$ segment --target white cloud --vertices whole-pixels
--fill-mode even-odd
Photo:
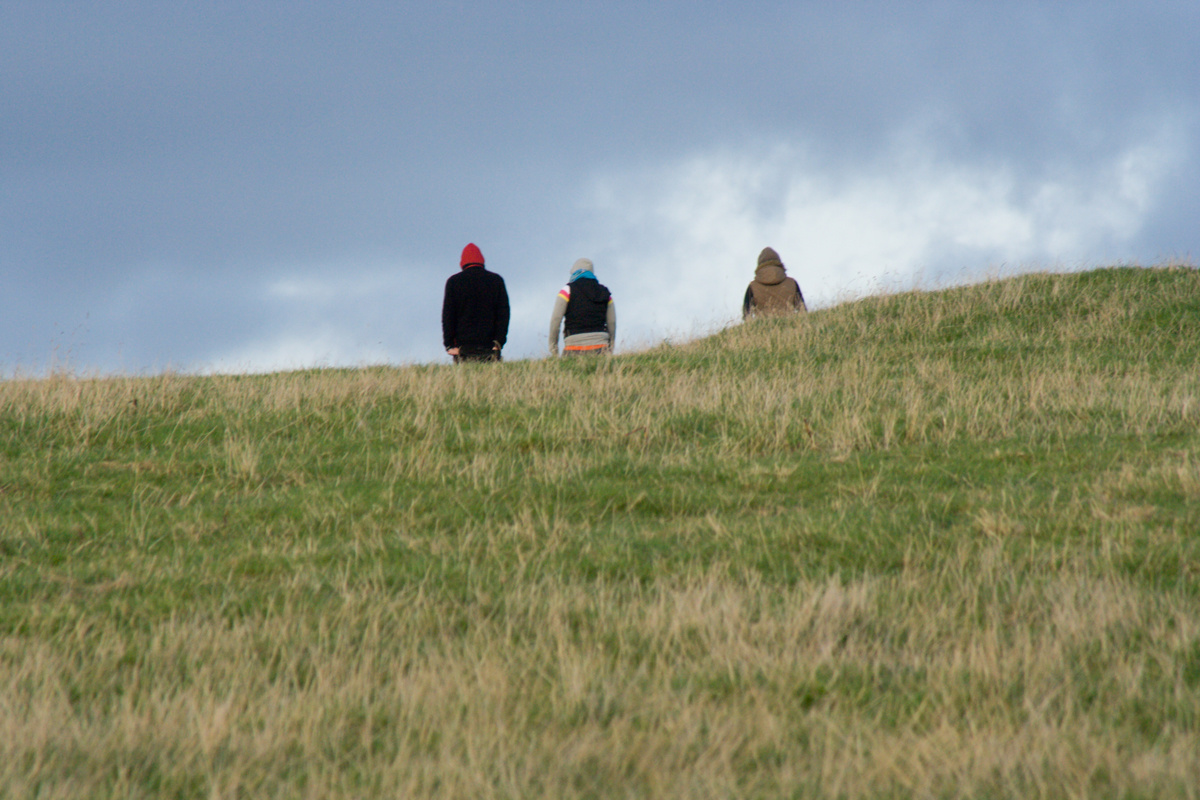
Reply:
[[[586,191],[579,218],[589,220],[582,233],[562,246],[569,255],[592,257],[598,277],[613,290],[618,309],[619,351],[707,334],[739,318],[742,297],[762,246],[778,250],[813,308],[881,290],[962,282],[998,272],[1130,260],[1129,243],[1152,213],[1161,185],[1187,154],[1179,127],[1169,125],[1099,163],[1052,165],[1034,173],[1018,164],[946,159],[921,137],[899,136],[891,148],[855,169],[830,167],[805,147],[785,145],[754,153],[722,151],[698,154],[669,164],[596,178]],[[448,362],[441,349],[438,315],[447,268],[372,263],[305,267],[258,285],[263,310],[274,322],[249,342],[205,359],[198,372],[238,372],[420,361]],[[566,260],[548,282],[546,270],[504,270],[513,311],[506,358],[541,358],[554,295],[570,267]],[[524,254],[532,264],[545,254]]]
[[[335,366],[358,366],[391,362],[390,355],[385,348],[366,346],[333,326],[323,326],[318,329],[301,332],[285,333],[245,344],[213,358],[198,367],[195,371],[202,374],[233,374],[256,373]]]
[[[432,296],[432,283],[422,267],[348,263],[337,265],[299,267],[257,285],[258,302],[250,305],[268,321],[244,342],[206,357],[192,369],[202,373],[242,373],[340,366],[346,367],[420,360],[440,351],[429,346],[436,341],[436,310],[429,304],[413,305],[410,298]],[[413,339],[413,330],[427,335]]]
[[[1042,268],[1129,259],[1128,246],[1153,209],[1158,188],[1186,155],[1181,126],[1167,122],[1151,135],[1100,163],[1059,165],[1034,173],[1015,164],[958,162],[941,158],[934,145],[914,143],[910,137],[854,172],[838,175],[803,148],[785,145],[754,155],[723,152],[700,154],[660,168],[596,178],[585,205],[596,221],[589,244],[599,272],[614,290],[622,320],[623,338],[653,341],[679,333],[700,332],[739,316],[741,300],[762,246],[774,246],[802,287],[811,307],[883,289],[970,279],[1004,268]]]

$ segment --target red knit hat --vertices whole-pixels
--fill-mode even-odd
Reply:
[[[483,266],[485,263],[484,258],[479,248],[474,243],[470,243],[463,249],[460,264],[460,268],[465,268],[469,266]]]

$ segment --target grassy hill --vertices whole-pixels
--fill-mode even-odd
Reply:
[[[1030,275],[952,290],[865,299],[792,320],[757,320],[694,343],[605,359],[299,372],[264,376],[12,380],[0,383],[0,796],[85,797],[1196,797],[1200,768],[1200,274],[1191,268],[1122,268],[1067,275]]]

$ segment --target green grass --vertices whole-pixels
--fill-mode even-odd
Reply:
[[[29,797],[1196,797],[1200,779],[1200,274],[1187,266],[1024,276],[967,287],[869,298],[796,318],[756,320],[693,343],[604,359],[302,372],[262,376],[87,379],[68,375],[0,383],[0,796]]]

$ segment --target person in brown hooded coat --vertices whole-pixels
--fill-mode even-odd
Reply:
[[[805,312],[806,306],[800,287],[794,279],[787,276],[785,268],[776,251],[768,247],[762,250],[759,256],[754,280],[748,285],[743,304],[743,319],[758,315],[780,315]]]

